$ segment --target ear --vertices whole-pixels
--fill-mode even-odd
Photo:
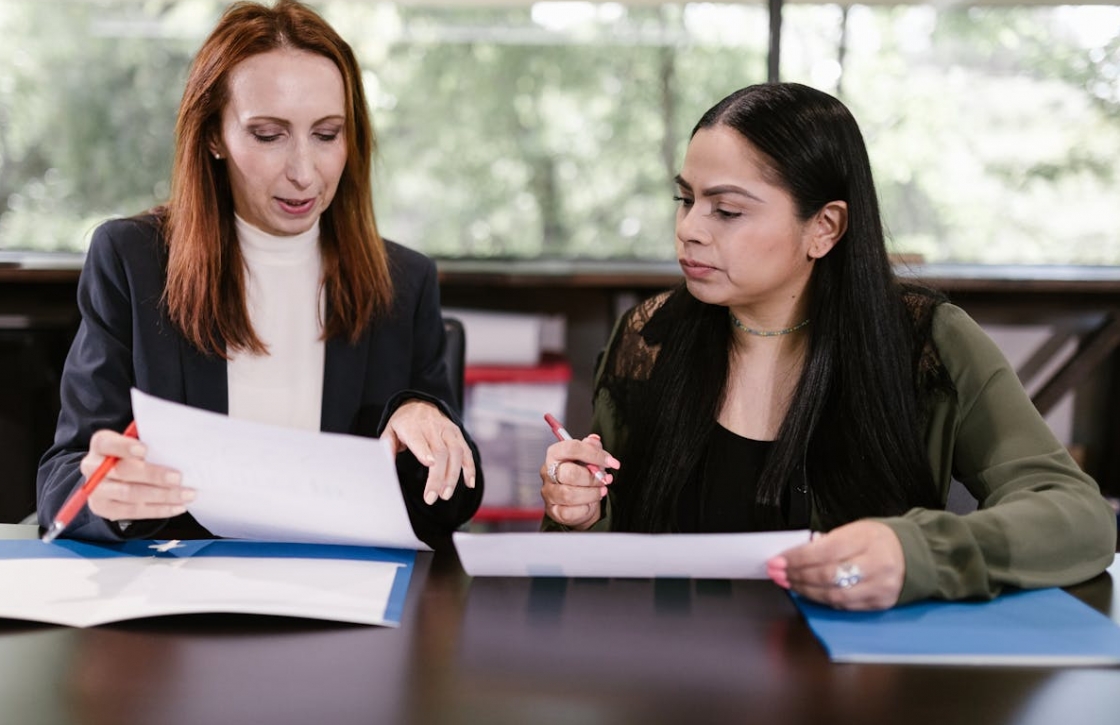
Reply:
[[[825,204],[814,216],[809,223],[809,236],[807,254],[810,259],[818,259],[824,257],[836,244],[843,236],[847,229],[848,217],[848,209],[846,201],[832,201]]]
[[[207,143],[208,151],[211,156],[215,159],[219,159],[223,158],[227,155],[220,138],[211,137]]]

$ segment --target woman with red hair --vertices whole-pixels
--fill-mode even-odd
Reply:
[[[435,266],[429,259],[379,236],[372,204],[371,166],[375,143],[358,65],[349,46],[319,15],[296,1],[282,0],[271,8],[247,1],[230,6],[193,60],[179,110],[170,197],[165,205],[134,217],[108,221],[95,232],[78,288],[82,322],[65,365],[55,443],[42,459],[38,479],[39,521],[49,523],[73,489],[109,455],[121,459],[68,530],[70,536],[95,539],[209,536],[187,511],[194,494],[175,471],[145,462],[143,445],[118,433],[132,418],[129,388],[233,417],[299,428],[388,438],[395,447],[404,495],[417,536],[430,541],[444,536],[472,515],[482,498],[478,454],[452,409]]]

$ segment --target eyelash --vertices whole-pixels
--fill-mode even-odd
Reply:
[[[253,136],[258,142],[267,144],[274,142],[280,138],[281,134],[272,134],[268,135],[262,134],[253,134]],[[340,132],[334,132],[332,133],[317,133],[313,135],[322,142],[329,143],[335,141],[339,136]]]
[[[738,218],[743,214],[740,212],[732,212],[717,208],[711,213],[724,220],[730,220]],[[694,201],[692,199],[676,195],[672,198],[684,208],[692,207]]]

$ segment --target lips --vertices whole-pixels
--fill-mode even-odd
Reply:
[[[701,279],[715,272],[717,268],[693,260],[685,259],[678,259],[679,264],[686,277],[690,279]]]
[[[717,270],[707,264],[703,264],[695,260],[687,259],[679,259],[678,262],[685,277],[698,280],[706,278]]]
[[[297,215],[306,213],[314,207],[315,199],[314,197],[306,199],[290,199],[275,197],[277,202],[283,211],[288,213]]]

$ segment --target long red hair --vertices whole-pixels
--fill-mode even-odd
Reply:
[[[235,232],[232,196],[225,164],[211,157],[208,143],[219,135],[222,111],[228,99],[228,80],[231,70],[246,58],[280,48],[300,49],[326,57],[337,66],[343,78],[345,94],[347,160],[335,196],[319,222],[326,309],[324,336],[356,341],[371,319],[389,310],[393,293],[385,246],[377,230],[372,201],[371,164],[376,145],[358,65],[350,46],[314,11],[294,0],[280,0],[272,9],[252,1],[231,4],[197,54],[191,66],[179,110],[170,196],[162,217],[169,251],[168,274],[164,297],[172,321],[192,343],[205,352],[229,358],[228,350],[267,351],[252,327],[246,303],[244,266]]]

